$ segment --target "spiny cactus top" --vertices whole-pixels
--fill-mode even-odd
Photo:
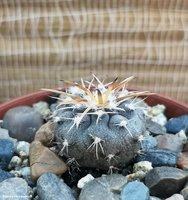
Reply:
[[[104,83],[104,81],[100,81],[94,74],[93,78],[90,82],[81,80],[81,84],[68,81],[63,81],[69,85],[66,91],[62,91],[47,89],[45,90],[61,94],[58,98],[58,103],[56,109],[53,114],[53,121],[55,124],[55,135],[59,150],[59,154],[67,157],[81,166],[98,168],[103,169],[112,169],[112,167],[124,167],[136,154],[140,148],[140,139],[144,135],[145,129],[145,120],[144,109],[139,106],[140,101],[136,97],[149,94],[148,92],[130,91],[126,89],[127,85],[134,77],[132,76],[122,81],[118,82],[117,78],[113,81],[109,83]]]

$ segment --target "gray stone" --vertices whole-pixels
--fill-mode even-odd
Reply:
[[[15,150],[18,155],[22,158],[26,158],[29,157],[29,152],[30,144],[28,142],[22,141],[20,141],[17,143],[16,150]]]
[[[120,199],[123,200],[129,200],[127,199],[134,200],[150,200],[149,190],[148,187],[147,187],[141,182],[137,181],[134,181],[130,182],[126,185],[125,186],[122,190]]]
[[[5,170],[7,169],[11,159],[13,156],[14,150],[14,146],[13,142],[7,139],[0,139],[0,168]]]
[[[0,182],[1,182],[7,179],[14,177],[14,175],[8,172],[1,169],[0,170]]]
[[[162,166],[169,166],[173,167],[176,166],[179,154],[176,152],[165,150],[151,149],[150,151],[144,152],[143,153],[138,155],[136,159],[137,162],[143,161],[147,161],[151,162],[153,167]]]
[[[123,187],[127,182],[127,178],[119,174],[111,174],[113,175],[104,176],[97,178],[91,181],[86,184],[85,185],[81,191],[79,198],[79,200],[92,200],[101,199],[106,200],[104,199],[115,200],[119,200],[120,196],[120,193]]]
[[[150,119],[147,119],[146,124],[146,128],[151,134],[155,136],[156,135],[161,135],[166,133],[166,129],[162,126],[159,124],[155,122]]]
[[[150,200],[162,200],[159,198],[154,196],[150,196]]]
[[[3,119],[4,123],[3,124],[4,128],[8,129],[9,131],[10,136],[19,140],[20,141],[25,141],[29,142],[33,141],[34,137],[36,132],[43,123],[43,119],[41,115],[36,111],[32,108],[28,106],[19,106],[9,110],[5,115]]]
[[[170,150],[172,151],[181,152],[183,148],[183,143],[181,139],[176,135],[170,134],[163,134],[165,135],[160,135],[156,137],[157,141],[157,147],[160,149]]]
[[[30,190],[28,186],[26,181],[25,180],[21,178],[18,178],[14,177],[16,178],[11,178],[7,179],[0,183],[0,200],[10,199],[21,200],[29,200],[30,198],[29,194]]]
[[[187,181],[188,177],[188,172],[175,168],[171,167],[167,167],[163,166],[165,167],[157,167],[148,172],[148,173],[145,178],[145,183],[147,187],[149,187],[151,195],[162,198],[167,198],[171,196],[176,193],[178,193],[182,190],[184,186]]]
[[[71,188],[70,188],[64,183],[63,179],[61,179],[55,175],[51,173],[46,173],[42,175],[41,175],[38,180],[37,183],[37,192],[40,199],[41,200],[75,200],[75,198],[73,195]]]

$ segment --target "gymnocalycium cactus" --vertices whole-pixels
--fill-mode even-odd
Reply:
[[[126,88],[127,84],[135,77],[132,76],[118,83],[117,77],[114,81],[106,84],[94,75],[91,82],[81,80],[81,86],[80,84],[68,81],[63,81],[69,85],[66,91],[62,91],[46,89],[46,90],[60,94],[58,98],[58,104],[53,114],[52,120],[55,124],[55,136],[59,151],[59,156],[64,156],[75,162],[82,167],[89,167],[107,170],[116,167],[125,167],[130,161],[137,154],[141,147],[141,139],[143,138],[145,131],[145,121],[146,119],[144,109],[138,105],[143,100],[138,100],[138,97],[144,95],[148,95],[150,92],[128,91]]]

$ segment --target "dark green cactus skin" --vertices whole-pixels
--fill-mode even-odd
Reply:
[[[61,152],[60,154],[69,158],[74,158],[81,167],[89,167],[101,169],[106,170],[111,166],[119,168],[125,167],[136,155],[141,148],[141,144],[140,140],[141,136],[144,136],[145,130],[145,124],[146,118],[143,110],[139,109],[129,110],[131,109],[126,108],[125,104],[121,104],[120,108],[124,108],[124,111],[114,111],[114,113],[109,113],[102,115],[97,124],[97,115],[86,114],[77,128],[76,125],[73,125],[74,121],[69,118],[74,118],[78,113],[82,113],[85,109],[62,109],[56,110],[54,116],[60,120],[56,120],[55,131],[55,136],[58,147]],[[123,121],[127,122],[125,127],[119,124]],[[106,108],[105,112],[112,112],[112,110],[107,110]],[[69,144],[65,146],[65,140]]]

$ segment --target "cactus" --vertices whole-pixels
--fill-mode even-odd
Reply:
[[[137,99],[140,96],[150,94],[146,91],[142,92],[136,91],[128,91],[126,88],[127,84],[135,77],[131,77],[119,82],[117,78],[113,81],[106,84],[93,75],[91,82],[81,80],[81,86],[80,84],[68,81],[63,81],[69,86],[66,91],[62,91],[46,89],[47,91],[54,92],[59,94],[57,107],[53,113],[52,119],[55,124],[55,135],[57,146],[59,151],[59,155],[68,158],[69,163],[75,162],[78,165],[82,167],[91,167],[105,170],[125,167],[135,156],[141,148],[141,143],[140,138],[143,138],[145,131],[145,122],[146,118],[144,108],[140,106],[140,100]]]

